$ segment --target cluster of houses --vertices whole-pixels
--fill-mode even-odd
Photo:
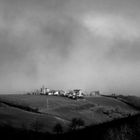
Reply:
[[[41,95],[56,96],[62,96],[67,97],[73,99],[79,99],[80,98],[81,99],[85,97],[83,96],[99,96],[100,94],[100,92],[98,91],[93,91],[88,94],[86,94],[80,89],[76,89],[67,91],[61,90],[52,90],[48,88],[45,87],[45,86],[41,86],[43,87],[39,90],[37,90],[31,93],[33,95]]]

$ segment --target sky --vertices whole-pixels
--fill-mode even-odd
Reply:
[[[39,88],[43,85],[49,88],[56,89],[72,89],[76,88],[86,90],[97,90],[115,92],[121,92],[127,94],[131,94],[140,95],[140,12],[140,0],[0,0],[0,90],[29,90]]]

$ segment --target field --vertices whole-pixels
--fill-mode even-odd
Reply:
[[[10,125],[11,127],[27,129],[35,129],[36,126],[32,126],[38,123],[40,127],[41,124],[41,128],[42,130],[40,131],[45,131],[50,132],[55,124],[59,122],[63,124],[63,122],[56,119],[54,116],[46,114],[47,115],[41,114],[39,114],[26,111],[16,108],[12,107],[11,107],[1,103],[0,106],[0,125]]]
[[[89,125],[96,124],[112,120],[116,118],[126,117],[128,115],[138,113],[135,109],[128,105],[116,99],[112,99],[107,97],[85,97],[85,99],[74,100],[64,97],[55,96],[35,95],[0,95],[0,123],[2,124],[6,123],[10,123],[16,127],[25,127],[29,129],[34,129],[31,127],[34,123],[38,122],[43,128],[39,129],[42,131],[46,131],[51,132],[53,128],[56,123],[61,123],[66,129],[72,119],[75,118],[80,118],[85,121],[85,125]],[[25,109],[29,107],[37,110],[37,112],[32,112]],[[4,104],[7,103],[9,104]]]
[[[129,104],[137,108],[138,109],[140,109],[140,97],[134,96],[126,96],[120,95],[116,97],[122,101],[124,101],[124,102]]]

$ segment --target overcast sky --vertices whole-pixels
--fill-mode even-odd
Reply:
[[[0,90],[4,89],[23,90],[31,89],[40,87],[43,84],[49,88],[58,89],[66,89],[81,88],[85,90],[95,90],[112,91],[110,90],[127,91],[139,95],[140,89],[140,7],[140,0],[0,0]]]

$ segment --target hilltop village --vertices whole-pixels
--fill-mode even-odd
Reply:
[[[82,99],[86,96],[100,96],[100,91],[93,91],[87,94],[87,92],[85,95],[84,91],[80,90],[82,89],[67,90],[69,91],[59,90],[53,90],[45,87],[45,86],[41,86],[43,87],[38,90],[36,90],[34,91],[29,93],[29,91],[27,94],[37,95],[41,95],[56,96],[61,96],[73,99]]]

